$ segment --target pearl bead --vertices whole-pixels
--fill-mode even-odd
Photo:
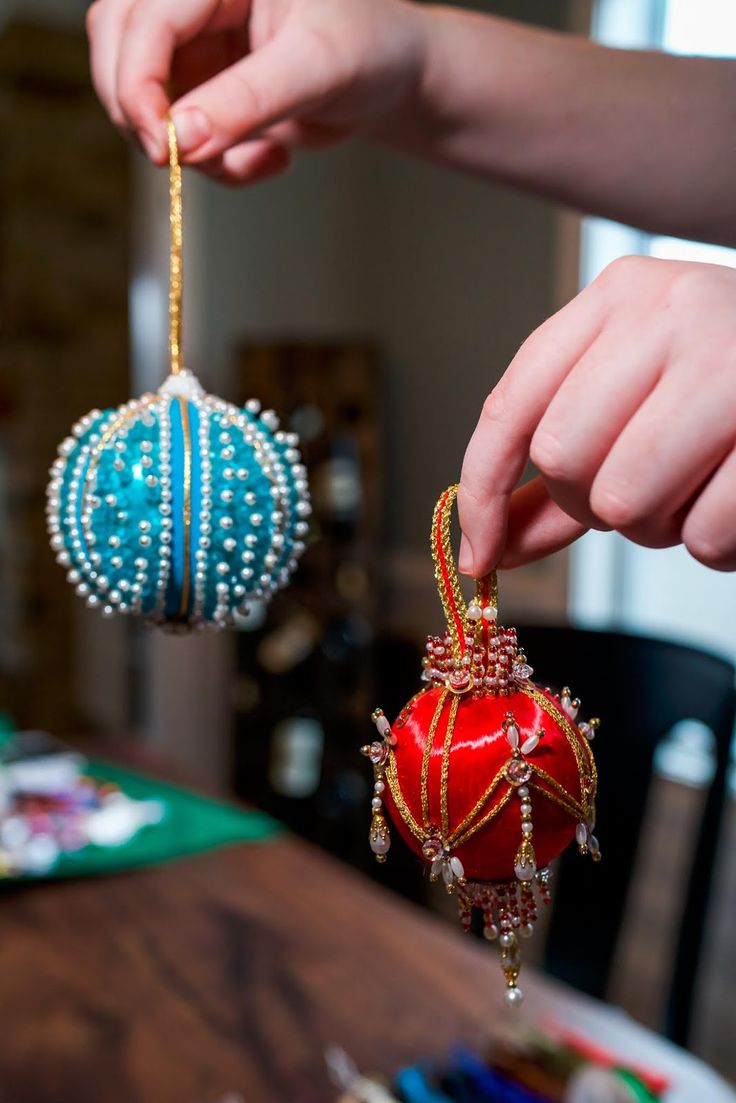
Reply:
[[[507,989],[504,998],[508,1006],[519,1006],[523,1000],[523,994],[521,989],[515,986]]]
[[[379,797],[374,797],[371,802],[371,806],[374,811],[379,811],[382,806],[382,802]]]
[[[531,882],[536,874],[536,866],[532,863],[527,864],[517,863],[515,866],[515,874],[518,880],[524,882]]]
[[[516,943],[515,935],[509,931],[504,931],[499,938],[499,944],[504,948],[510,948]]]

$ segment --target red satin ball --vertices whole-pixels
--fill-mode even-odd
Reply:
[[[560,795],[555,783],[576,802],[586,803],[580,766],[588,760],[585,740],[551,693],[530,685],[504,696],[466,694],[459,697],[434,685],[412,700],[391,728],[396,740],[383,798],[392,821],[407,844],[426,861],[423,843],[406,823],[410,817],[426,836],[435,834],[444,840],[458,838],[449,848],[462,862],[466,879],[474,881],[501,881],[514,879],[515,860],[521,839],[519,790],[503,772],[513,758],[522,763],[522,773],[531,770],[528,799],[532,806],[533,844],[539,870],[550,863],[573,839],[577,821],[554,799]],[[515,756],[507,734],[510,713],[517,730],[519,748],[542,730],[544,734],[529,754]],[[431,750],[424,751],[435,719]],[[495,778],[498,783],[486,800],[482,799]],[[465,842],[461,836],[477,828]],[[454,727],[447,733],[454,709]],[[486,824],[476,827],[491,812]],[[440,698],[445,702],[438,714]]]

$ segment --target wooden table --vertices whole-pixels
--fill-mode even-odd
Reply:
[[[441,1054],[457,1039],[481,1045],[505,1010],[494,951],[398,899],[296,839],[283,837],[274,842],[230,848],[147,871],[95,880],[45,884],[4,892],[0,897],[0,1103],[215,1103],[232,1091],[249,1103],[326,1103],[334,1098],[325,1073],[322,1051],[329,1042],[341,1043],[365,1071],[385,1072],[427,1053]],[[542,978],[526,975],[524,1014],[555,1014],[632,1058],[672,1073],[671,1103],[732,1103],[736,1095],[703,1066],[609,1008],[573,994]]]

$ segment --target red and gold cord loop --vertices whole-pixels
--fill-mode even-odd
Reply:
[[[437,585],[453,646],[453,654],[461,658],[466,648],[467,606],[461,590],[458,572],[453,554],[450,536],[451,511],[459,489],[457,484],[446,489],[438,500],[434,511],[430,541]],[[483,606],[497,606],[497,583],[496,572],[492,571],[485,577],[476,581],[476,600]]]

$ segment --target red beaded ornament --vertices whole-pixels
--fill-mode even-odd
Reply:
[[[380,709],[372,714],[379,738],[362,749],[375,767],[369,844],[379,862],[384,862],[391,843],[384,807],[405,842],[426,862],[431,880],[442,880],[449,892],[456,892],[462,926],[470,930],[473,908],[483,911],[485,937],[499,942],[509,1004],[521,1001],[519,939],[532,933],[539,902],[549,903],[549,864],[575,837],[581,852],[601,857],[594,830],[597,772],[590,745],[599,721],[575,723],[580,704],[566,687],[557,695],[530,682],[532,671],[517,643],[516,630],[498,625],[496,574],[477,582],[475,598],[465,606],[450,545],[450,518],[458,487],[445,490],[435,509],[431,539],[436,578],[447,621],[446,635],[428,637],[423,679],[427,686],[406,705],[392,726]]]

